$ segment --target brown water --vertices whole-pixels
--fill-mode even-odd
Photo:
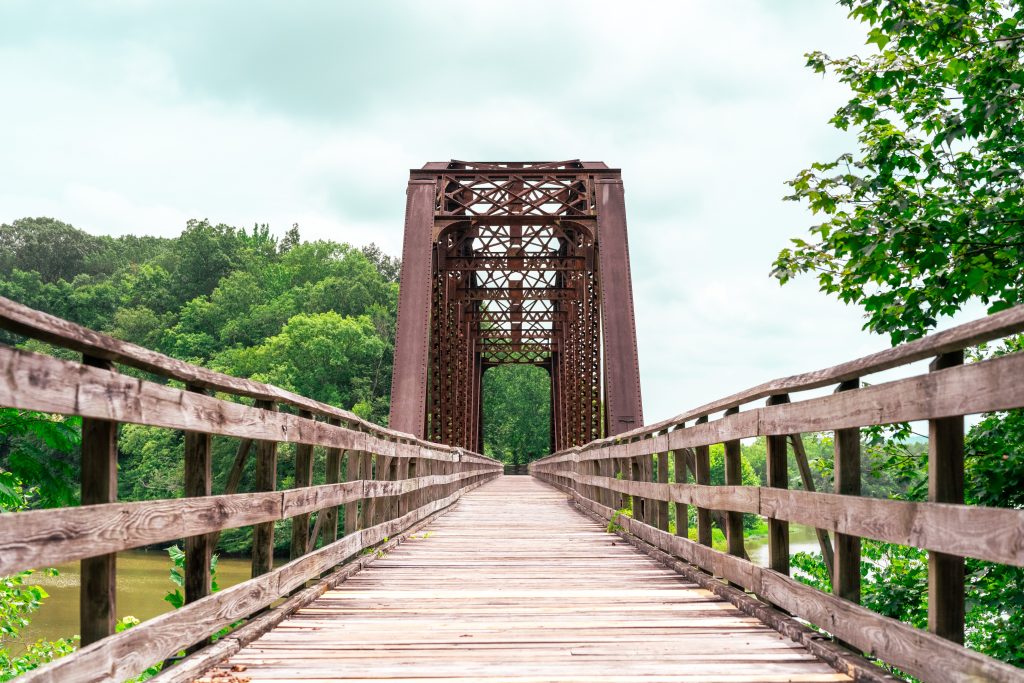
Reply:
[[[820,548],[814,528],[796,524],[789,524],[790,554],[801,552],[820,553]],[[768,566],[768,538],[764,537],[759,539],[746,541],[744,546],[752,562],[760,566]]]
[[[132,616],[144,621],[174,608],[162,598],[177,587],[168,577],[172,563],[165,551],[152,551],[136,550],[119,553],[117,559],[117,617]],[[51,640],[76,635],[79,631],[79,595],[80,579],[79,562],[58,566],[59,576],[51,577],[40,571],[31,576],[27,582],[34,585],[41,585],[49,595],[39,610],[31,616],[31,623],[12,646],[12,650],[19,651],[28,643],[41,639]],[[218,582],[221,589],[250,579],[250,560],[243,558],[220,558],[218,565]]]

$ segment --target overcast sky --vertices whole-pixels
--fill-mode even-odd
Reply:
[[[844,88],[805,69],[803,53],[817,48],[841,55],[863,50],[864,29],[828,0],[412,2],[148,2],[141,0],[50,2],[3,0],[0,11],[0,223],[27,216],[49,215],[96,234],[177,234],[191,217],[243,226],[267,221],[279,235],[297,221],[304,237],[378,243],[395,255],[400,252],[407,171],[430,160],[602,160],[624,173],[646,420],[653,421],[771,378],[830,365],[887,346],[887,339],[862,332],[862,313],[820,293],[811,279],[781,287],[768,275],[776,252],[815,221],[805,207],[783,201],[786,180],[811,163],[852,148],[852,139],[831,129],[826,121],[845,98]]]

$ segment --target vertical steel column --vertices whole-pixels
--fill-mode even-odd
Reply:
[[[427,368],[430,331],[430,316],[433,270],[432,266],[433,218],[436,188],[433,181],[412,179],[408,186],[396,339],[389,427],[421,437],[425,437],[425,405],[427,389]]]
[[[606,434],[611,435],[618,434],[643,424],[642,404],[628,248],[623,185],[619,179],[597,179],[596,184],[599,271],[604,344]]]

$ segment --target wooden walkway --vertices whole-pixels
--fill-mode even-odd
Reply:
[[[227,665],[243,664],[254,681],[505,681],[522,683],[548,681],[705,681],[849,681],[800,647],[724,601],[661,566],[566,504],[566,495],[530,477],[502,477],[464,496],[454,509],[387,555],[300,611],[231,658]]]

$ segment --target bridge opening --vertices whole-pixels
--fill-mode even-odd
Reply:
[[[520,364],[492,366],[483,373],[483,405],[482,418],[484,453],[503,462],[506,466],[506,473],[525,474],[528,463],[550,453],[552,412],[551,407],[551,379],[548,371],[541,367]]]

